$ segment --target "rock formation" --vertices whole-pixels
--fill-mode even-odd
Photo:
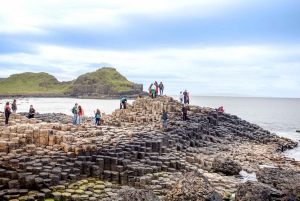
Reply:
[[[184,176],[166,196],[164,200],[165,201],[221,201],[223,200],[221,196],[217,193],[210,183],[207,178],[197,171],[192,172],[185,175]]]
[[[181,112],[182,104],[170,97],[164,96],[155,99],[145,98],[135,102],[123,110],[118,109],[110,115],[103,115],[101,126],[95,126],[86,121],[83,126],[75,126],[70,123],[66,124],[67,119],[64,115],[54,114],[60,118],[55,119],[56,123],[47,123],[48,119],[29,119],[19,114],[12,114],[9,121],[9,126],[4,127],[4,117],[0,118],[0,199],[5,200],[15,199],[24,200],[43,200],[48,197],[52,197],[56,200],[63,199],[68,200],[95,200],[105,198],[114,198],[123,189],[128,187],[152,191],[162,199],[165,195],[192,198],[191,192],[199,192],[195,196],[202,195],[206,198],[218,201],[219,197],[215,192],[222,194],[226,192],[234,193],[242,181],[238,178],[212,172],[215,159],[220,158],[237,162],[244,171],[251,172],[259,171],[259,165],[264,164],[299,171],[300,163],[280,155],[280,150],[294,147],[298,144],[286,138],[281,138],[255,125],[227,113],[219,113],[212,109],[196,106],[189,106],[188,121],[182,121]],[[206,186],[202,189],[188,188],[188,180],[178,180],[186,173],[199,185]],[[169,111],[168,127],[167,131],[162,131],[161,115],[164,108]],[[268,183],[267,179],[259,176],[260,181]],[[282,176],[284,182],[289,174]],[[279,189],[288,196],[283,187]],[[225,167],[233,166],[230,161]],[[288,191],[296,197],[297,193]],[[190,173],[197,170],[201,173]],[[176,183],[181,184],[174,188]],[[176,194],[176,191],[184,194]]]
[[[215,159],[212,164],[212,169],[217,172],[221,172],[227,175],[235,175],[239,174],[239,173],[242,169],[241,165],[238,163],[228,158],[224,159],[225,158],[215,158]]]

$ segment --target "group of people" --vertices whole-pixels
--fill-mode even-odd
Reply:
[[[84,110],[83,110],[82,106],[78,105],[78,103],[75,103],[75,104],[71,111],[72,111],[73,115],[73,125],[82,125],[83,123]],[[94,119],[95,125],[99,126],[100,125],[101,111],[98,109],[97,108],[95,112],[94,110],[94,116],[95,114]]]
[[[186,89],[184,92],[180,92],[180,97],[179,98],[180,102],[185,104],[189,104],[190,97],[189,92],[188,93]]]
[[[149,96],[153,98],[156,98],[158,95],[158,91],[159,93],[160,91],[159,96],[162,96],[163,95],[164,87],[163,83],[161,81],[159,85],[156,81],[153,84],[152,82],[148,89]]]
[[[8,125],[9,118],[11,113],[14,113],[14,115],[17,111],[17,101],[15,98],[13,102],[11,105],[11,106],[10,108],[10,103],[8,102],[7,101],[4,107],[5,121],[5,126],[9,126]],[[30,110],[29,108],[28,116],[27,116],[30,120],[30,118],[34,118],[35,112],[35,108],[34,110],[33,105],[30,105]]]

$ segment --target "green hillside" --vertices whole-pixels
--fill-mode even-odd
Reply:
[[[95,87],[102,86],[109,86],[112,91],[117,92],[121,92],[128,91],[132,90],[134,83],[129,81],[117,71],[113,68],[104,67],[96,71],[79,76],[76,80],[71,81],[67,82],[60,82],[53,76],[47,73],[42,72],[40,73],[33,73],[29,72],[18,74],[11,75],[11,76],[0,81],[0,95],[11,94],[22,94],[26,95],[35,94],[71,94],[76,87],[95,86]]]
[[[113,90],[117,92],[124,91],[129,91],[134,83],[127,80],[126,78],[113,68],[110,68],[104,67],[96,71],[89,73],[84,74],[80,76],[74,81],[72,85],[75,86],[90,86],[107,85],[111,86]]]
[[[71,82],[60,82],[53,76],[43,72],[39,73],[35,73],[28,72],[24,73],[11,75],[9,78],[4,79],[0,84],[0,94],[25,94],[52,93],[63,94],[66,90],[70,83]]]

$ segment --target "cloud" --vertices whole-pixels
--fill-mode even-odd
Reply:
[[[295,0],[287,1],[272,1],[204,0],[200,1],[196,0],[184,1],[175,0],[157,1],[106,1],[102,2],[92,0],[87,3],[82,1],[34,0],[28,2],[17,0],[13,2],[5,1],[0,8],[0,61],[1,77],[6,77],[13,73],[17,73],[25,71],[45,71],[54,75],[61,81],[75,79],[78,75],[95,70],[103,66],[113,66],[130,80],[139,83],[143,83],[145,89],[154,81],[164,81],[167,90],[174,94],[186,88],[193,94],[214,93],[237,93],[262,96],[283,96],[292,97],[299,96],[300,34],[299,20],[300,16],[299,10],[300,2]]]

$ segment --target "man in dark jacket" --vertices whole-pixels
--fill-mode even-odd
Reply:
[[[184,97],[184,104],[188,103],[187,102],[187,91],[186,89],[183,93]]]
[[[28,112],[28,116],[29,120],[30,118],[34,118],[35,112],[35,108],[34,110],[33,105],[30,105],[29,114]]]
[[[162,82],[160,82],[159,86],[160,92],[160,96],[164,95],[163,94],[164,86]]]
[[[183,121],[186,121],[187,119],[187,114],[188,108],[185,103],[182,108]]]

